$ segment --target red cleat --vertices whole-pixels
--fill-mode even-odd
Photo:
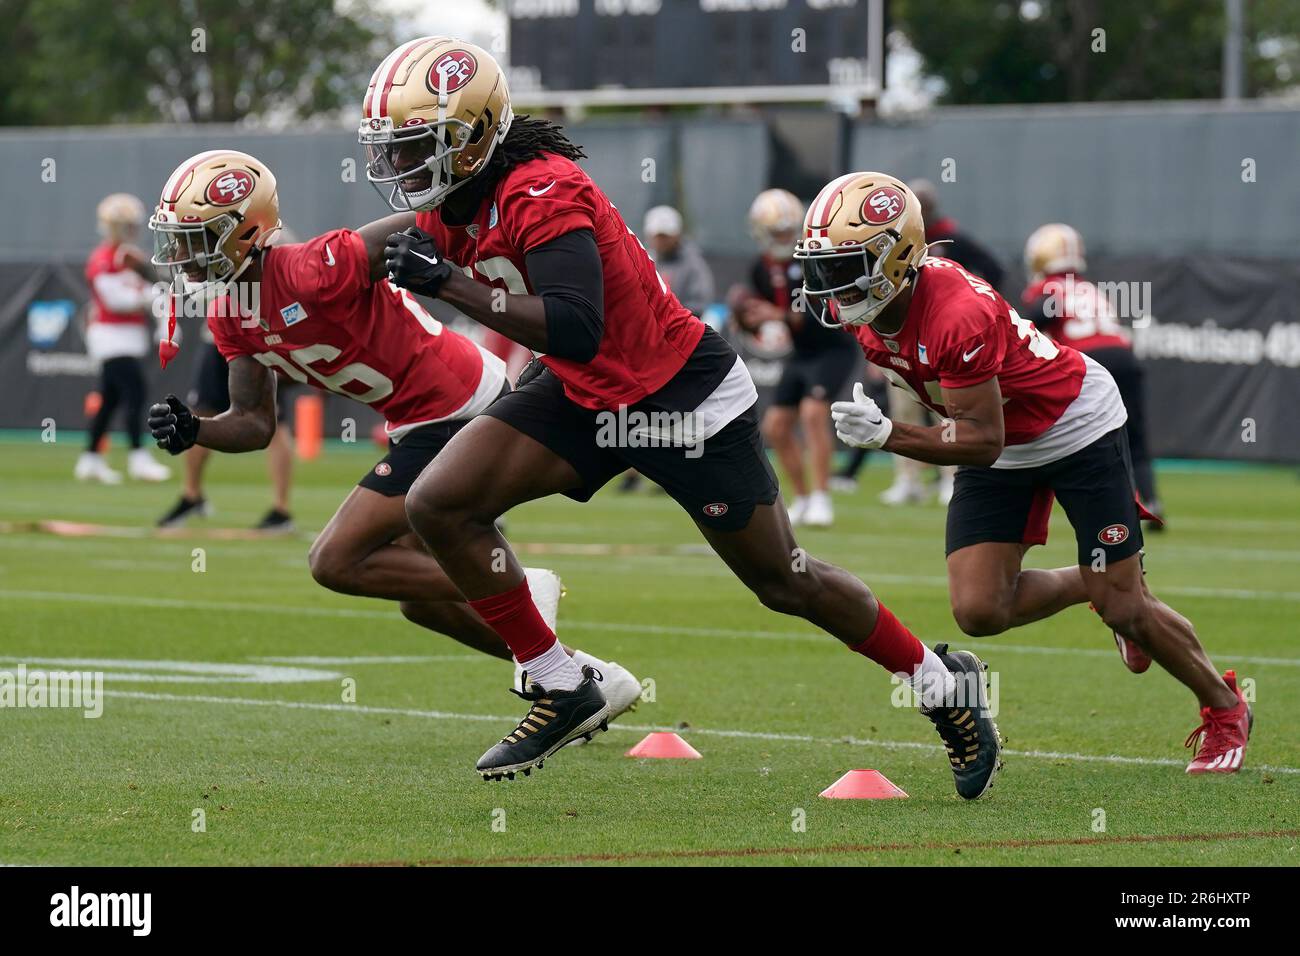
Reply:
[[[1112,630],[1113,637],[1122,660],[1126,667],[1133,673],[1140,674],[1148,670],[1152,662],[1151,657],[1139,645]],[[1088,608],[1099,614],[1095,605],[1090,603]]]
[[[1148,670],[1152,662],[1151,658],[1139,645],[1116,632],[1112,631],[1113,637],[1125,666],[1133,673],[1140,674]]]
[[[1188,774],[1216,773],[1236,773],[1243,764],[1246,745],[1253,725],[1253,715],[1248,704],[1242,697],[1236,683],[1235,671],[1229,669],[1224,675],[1224,680],[1237,696],[1238,704],[1229,708],[1216,709],[1205,707],[1201,708],[1202,724],[1188,736],[1185,746],[1194,748],[1195,757],[1185,769]]]

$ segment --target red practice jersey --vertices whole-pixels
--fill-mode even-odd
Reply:
[[[85,276],[89,286],[91,302],[90,321],[109,324],[147,325],[148,319],[145,309],[115,310],[102,300],[96,280],[103,277],[118,285],[129,287],[135,292],[134,298],[140,297],[137,288],[147,286],[148,282],[125,264],[123,255],[125,248],[116,243],[106,242],[95,247],[85,265]]]
[[[607,409],[633,404],[661,388],[680,370],[704,334],[705,325],[680,303],[657,272],[649,256],[608,198],[575,162],[550,153],[509,170],[486,199],[473,222],[465,226],[446,226],[437,211],[418,214],[417,226],[433,236],[444,256],[475,280],[517,294],[535,294],[527,278],[526,253],[565,234],[583,229],[593,231],[603,267],[604,293],[604,331],[597,355],[589,364],[544,355],[542,360],[562,382],[569,398],[588,409]]]
[[[1074,349],[1055,343],[1022,317],[984,280],[972,275],[951,259],[928,258],[920,269],[904,326],[895,336],[883,336],[865,324],[851,327],[869,361],[883,369],[892,384],[906,388],[932,410],[947,417],[941,390],[975,386],[997,377],[1003,400],[1005,447],[995,467],[1029,467],[1063,458],[1125,422],[1126,415],[1113,381],[1103,368]]]
[[[496,397],[504,383],[503,363],[470,340],[444,327],[409,293],[384,280],[373,284],[364,242],[356,232],[342,228],[304,243],[270,247],[263,255],[256,315],[242,318],[231,304],[213,303],[207,322],[221,353],[228,360],[248,354],[286,378],[368,403],[386,416],[388,433],[395,440],[417,425],[475,415]]]
[[[1038,321],[1044,332],[1080,351],[1089,352],[1104,348],[1132,348],[1129,336],[1117,318],[1111,304],[1092,283],[1072,275],[1053,275],[1030,285],[1023,294],[1023,303],[1043,315]]]

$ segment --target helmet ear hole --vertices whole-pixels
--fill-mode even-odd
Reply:
[[[468,141],[471,145],[479,143],[482,139],[486,127],[484,119],[480,119],[475,125]],[[490,121],[490,114],[487,119]]]

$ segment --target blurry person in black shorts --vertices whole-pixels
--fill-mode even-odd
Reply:
[[[1049,223],[1038,228],[1027,240],[1024,257],[1028,285],[1022,295],[1024,317],[1051,337],[1089,355],[1106,369],[1115,380],[1128,415],[1126,433],[1138,491],[1148,511],[1162,520],[1150,523],[1151,531],[1163,528],[1164,511],[1157,494],[1154,469],[1147,442],[1146,403],[1142,366],[1133,351],[1130,335],[1116,315],[1111,302],[1084,275],[1087,267],[1083,239],[1075,229],[1063,223]]]
[[[88,355],[100,365],[99,404],[90,424],[86,448],[75,465],[76,480],[118,484],[123,476],[109,466],[100,450],[113,416],[121,410],[130,448],[127,459],[127,475],[134,480],[160,482],[170,477],[170,469],[155,460],[142,443],[145,397],[145,381],[142,360],[149,352],[154,324],[150,315],[154,299],[153,284],[158,276],[144,253],[134,244],[144,220],[144,206],[137,197],[122,192],[105,197],[98,205],[96,215],[102,241],[91,253],[84,269],[90,295],[86,342]]]
[[[289,503],[293,468],[292,421],[289,407],[296,385],[286,384],[277,389],[276,404],[277,427],[267,448],[269,473],[273,494],[272,506],[254,528],[269,533],[288,533],[294,529]],[[230,408],[227,362],[211,339],[210,333],[205,326],[202,331],[204,339],[195,385],[186,398],[197,415],[214,418]],[[180,499],[158,522],[159,527],[179,527],[192,517],[210,515],[212,510],[204,492],[203,480],[212,450],[196,445],[184,454],[182,464],[182,493]]]
[[[834,518],[829,486],[833,439],[828,410],[859,362],[857,349],[850,335],[822,326],[801,309],[796,295],[802,284],[801,264],[793,260],[794,243],[804,218],[804,208],[797,198],[786,190],[772,189],[758,194],[749,211],[749,228],[761,251],[751,270],[752,294],[739,300],[734,311],[738,325],[753,332],[767,322],[782,321],[788,326],[793,346],[762,423],[763,436],[776,453],[795,493],[789,508],[791,525],[830,526]]]
[[[411,483],[459,430],[508,391],[504,363],[470,340],[443,326],[409,293],[384,280],[383,250],[386,235],[413,224],[413,215],[394,215],[356,230],[337,229],[298,244],[270,244],[280,225],[275,177],[253,156],[230,150],[212,150],[182,163],[168,180],[150,224],[156,239],[155,262],[181,275],[209,301],[208,326],[227,366],[229,409],[212,417],[197,415],[174,395],[150,409],[149,425],[159,445],[175,455],[197,446],[231,454],[265,448],[277,431],[275,402],[281,378],[353,399],[383,413],[390,446],[387,455],[366,472],[312,544],[306,562],[317,584],[336,592],[394,601],[408,620],[496,658],[511,660],[510,649],[474,610],[408,526],[405,498]],[[567,648],[582,665],[599,669],[611,698],[627,710],[640,697],[640,683],[622,667]],[[562,589],[557,574],[546,569],[529,569],[553,626]],[[239,219],[224,211],[238,201]]]

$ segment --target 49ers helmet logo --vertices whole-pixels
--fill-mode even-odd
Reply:
[[[881,186],[869,194],[863,202],[861,213],[863,221],[872,225],[882,225],[895,219],[902,214],[906,204],[906,198],[900,190],[891,186]]]
[[[256,184],[252,175],[244,169],[233,169],[223,173],[210,183],[205,192],[205,198],[210,203],[223,206],[236,204],[250,195]]]
[[[476,58],[467,51],[458,50],[448,52],[437,59],[430,69],[426,81],[431,92],[438,93],[442,88],[442,83],[445,79],[447,94],[455,93],[469,83],[476,73],[478,66]]]
[[[1102,529],[1098,534],[1098,539],[1102,544],[1113,545],[1117,545],[1124,542],[1129,536],[1129,530],[1125,524],[1114,524]]]

